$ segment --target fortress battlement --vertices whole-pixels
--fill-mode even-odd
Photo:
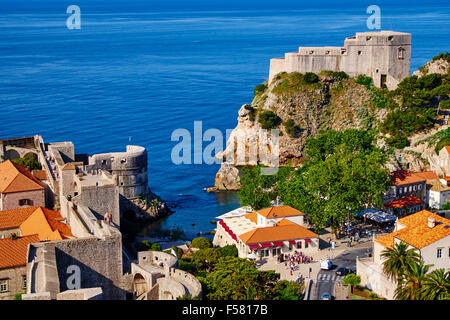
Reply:
[[[298,52],[290,52],[285,54],[284,58],[275,58],[270,60],[269,83],[271,83],[276,75],[281,72],[297,72],[302,73],[311,72],[318,73],[325,70],[334,71],[344,71],[350,76],[357,76],[361,74],[367,75],[373,79],[375,86],[380,87],[385,86],[390,89],[395,89],[400,81],[410,75],[411,43],[411,34],[392,31],[379,31],[375,32],[357,32],[355,36],[346,38],[343,47],[299,47]]]

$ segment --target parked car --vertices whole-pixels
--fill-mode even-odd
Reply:
[[[328,293],[326,292],[321,295],[321,300],[331,300],[331,295]]]
[[[340,268],[336,271],[336,275],[340,276],[344,276],[352,272],[351,271],[350,269],[341,267],[342,268]]]
[[[323,260],[320,265],[321,269],[326,270],[328,270],[332,269],[333,265],[331,260]]]

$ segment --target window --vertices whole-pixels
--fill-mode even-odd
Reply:
[[[7,292],[8,290],[8,280],[4,279],[2,280],[0,280],[0,292]]]
[[[24,274],[22,277],[22,285],[23,283],[22,289],[26,289],[27,288],[27,284],[26,277]]]
[[[331,52],[328,50],[326,50],[325,53],[327,55]]]
[[[371,36],[367,36],[366,39],[366,41],[368,41],[372,39],[372,37]]]
[[[418,190],[421,190],[422,189],[422,185],[418,185]]]
[[[450,258],[450,246],[449,248],[449,251],[448,254]]]
[[[398,59],[404,59],[404,55],[405,49],[401,47],[399,47],[398,50]]]
[[[361,55],[362,53],[362,51],[358,51],[358,55]]]
[[[341,54],[345,54],[346,53],[346,49],[341,49]]]
[[[305,249],[309,247],[309,243],[305,241]]]
[[[312,49],[309,53],[309,54],[313,54],[314,52]]]
[[[30,207],[32,204],[32,200],[30,199],[20,199],[19,202],[19,206],[29,205]]]
[[[394,40],[393,39],[393,36],[389,36],[388,39],[390,41]]]
[[[126,159],[121,159],[121,163],[124,164],[122,163],[126,163]]]
[[[437,258],[441,258],[442,256],[442,248],[438,248],[437,251]]]

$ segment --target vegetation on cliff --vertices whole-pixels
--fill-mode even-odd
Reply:
[[[302,167],[295,169],[281,168],[277,175],[271,176],[264,176],[259,173],[259,168],[246,168],[242,177],[242,184],[240,193],[242,205],[249,205],[255,210],[270,206],[270,200],[278,197],[283,203],[304,212],[317,230],[329,224],[335,231],[351,216],[369,206],[380,205],[383,192],[387,190],[390,180],[388,171],[385,167],[387,157],[384,150],[376,146],[373,131],[350,129],[344,131],[330,130],[315,137],[309,138],[307,142],[307,157]]]

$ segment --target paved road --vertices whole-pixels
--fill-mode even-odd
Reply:
[[[336,275],[336,270],[341,267],[345,267],[352,270],[356,271],[356,256],[361,258],[367,256],[368,252],[368,248],[365,246],[361,248],[350,248],[334,258],[332,261],[334,266],[332,270],[323,270],[319,271],[316,281],[316,294],[314,298],[320,300],[321,295],[326,292],[333,295],[334,287],[336,281],[340,281],[345,277]]]

